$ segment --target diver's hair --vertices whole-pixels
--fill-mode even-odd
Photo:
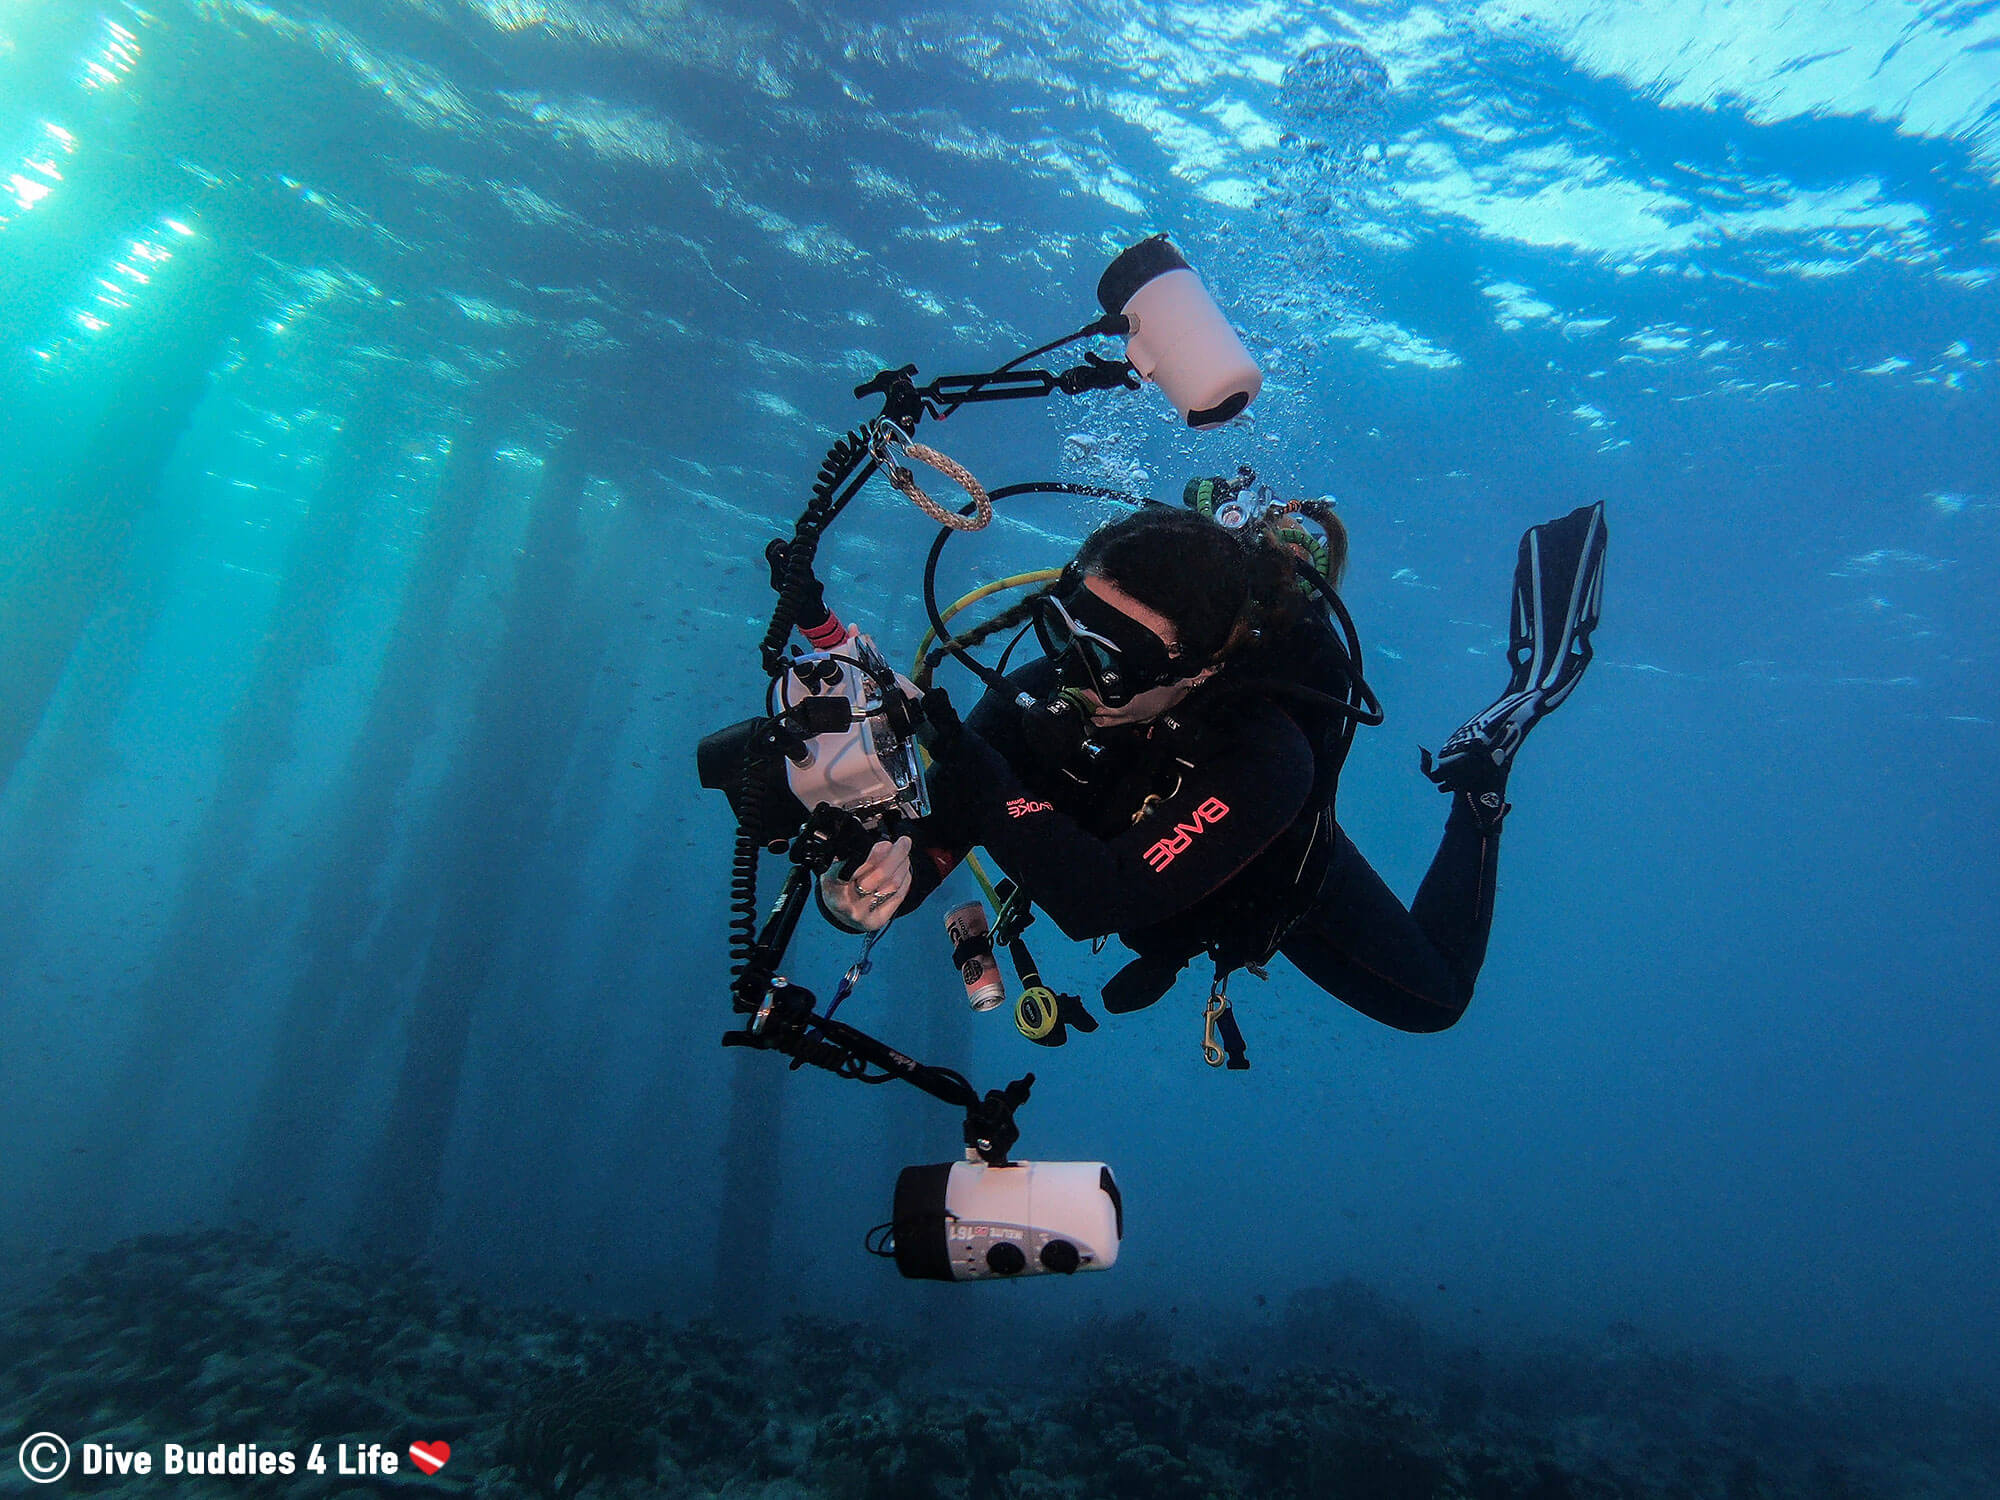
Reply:
[[[1349,536],[1343,521],[1330,504],[1321,504],[1312,509],[1311,516],[1320,526],[1324,534],[1328,551],[1328,566],[1325,574],[1326,582],[1337,589],[1343,579],[1349,558]]]
[[[1268,526],[1245,532],[1232,531],[1191,510],[1151,504],[1107,524],[1088,537],[1071,565],[1079,572],[1104,576],[1132,597],[1173,621],[1182,658],[1205,665],[1219,660],[1255,630],[1279,636],[1298,624],[1316,604],[1300,591],[1291,551]],[[1347,562],[1347,534],[1331,511],[1323,523],[1329,547],[1329,583],[1337,584]]]
[[[1004,631],[1026,624],[1032,616],[1036,601],[1050,592],[1047,587],[1038,589],[965,633],[953,636],[959,646],[969,649]],[[928,689],[938,666],[952,654],[946,646],[937,646],[925,655],[913,680],[920,689]]]
[[[1236,632],[1252,595],[1252,572],[1248,555],[1234,534],[1192,511],[1150,504],[1100,527],[1087,538],[1071,565],[1078,573],[1105,577],[1134,599],[1168,618],[1176,628],[1179,657],[1205,666],[1219,657]]]

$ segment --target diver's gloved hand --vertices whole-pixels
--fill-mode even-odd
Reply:
[[[935,759],[944,759],[951,755],[963,739],[964,728],[958,713],[944,689],[934,686],[922,695],[922,704],[927,726],[921,733],[924,743]]]
[[[1054,992],[1041,985],[1024,990],[1016,1000],[1015,1017],[1017,1028],[1031,1041],[1047,1047],[1058,1047],[1066,1044],[1070,1028],[1085,1033],[1095,1032],[1100,1024],[1077,995]]]
[[[905,834],[892,842],[878,839],[851,878],[842,878],[837,867],[821,875],[819,887],[823,904],[836,921],[854,931],[874,931],[886,926],[893,918],[910,889],[913,879],[910,855],[913,840]]]
[[[927,822],[945,841],[968,845],[983,842],[989,820],[1005,816],[1002,810],[1006,794],[995,789],[1012,784],[1013,772],[1005,760],[975,729],[962,724],[945,691],[933,686],[922,697],[927,726],[919,732],[933,759],[928,780],[930,816]]]

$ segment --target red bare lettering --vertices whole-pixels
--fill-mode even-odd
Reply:
[[[1173,833],[1147,848],[1143,857],[1156,873],[1165,871],[1205,828],[1213,826],[1229,813],[1229,807],[1216,798],[1210,796],[1192,812],[1192,822],[1176,823]]]

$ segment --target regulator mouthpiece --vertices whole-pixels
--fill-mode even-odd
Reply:
[[[1260,369],[1184,257],[1160,233],[1124,251],[1106,268],[1096,293],[1106,313],[1128,318],[1127,357],[1141,375],[1155,382],[1193,429],[1219,426],[1242,412],[1262,389]]]

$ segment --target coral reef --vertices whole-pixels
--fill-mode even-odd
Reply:
[[[507,1423],[499,1454],[501,1462],[546,1500],[568,1500],[596,1477],[650,1471],[644,1430],[661,1403],[647,1372],[634,1365],[622,1364],[586,1376],[550,1378]]]
[[[1597,1500],[1906,1500],[2000,1494],[2000,1408],[1873,1389],[1806,1391],[1788,1381],[1753,1381],[1712,1358],[1650,1350],[1632,1329],[1612,1329],[1604,1346],[1504,1355],[1449,1346],[1402,1309],[1353,1281],[1298,1293],[1274,1328],[1243,1331],[1229,1362],[1175,1360],[1169,1328],[1138,1314],[1085,1324],[1069,1369],[1012,1392],[964,1388],[960,1364],[927,1365],[912,1348],[858,1326],[798,1317],[757,1338],[714,1326],[606,1321],[484,1304],[408,1263],[363,1265],[293,1251],[282,1240],[246,1230],[138,1238],[82,1260],[57,1282],[0,1318],[0,1418],[11,1433],[47,1431],[127,1452],[253,1443],[304,1459],[316,1442],[329,1459],[322,1471],[174,1479],[171,1493],[355,1498],[384,1491],[383,1479],[342,1467],[377,1443],[408,1475],[410,1443],[449,1443],[449,1463],[425,1487],[500,1500],[640,1496],[863,1500]],[[132,1496],[168,1492],[159,1474],[90,1477],[91,1493]]]

